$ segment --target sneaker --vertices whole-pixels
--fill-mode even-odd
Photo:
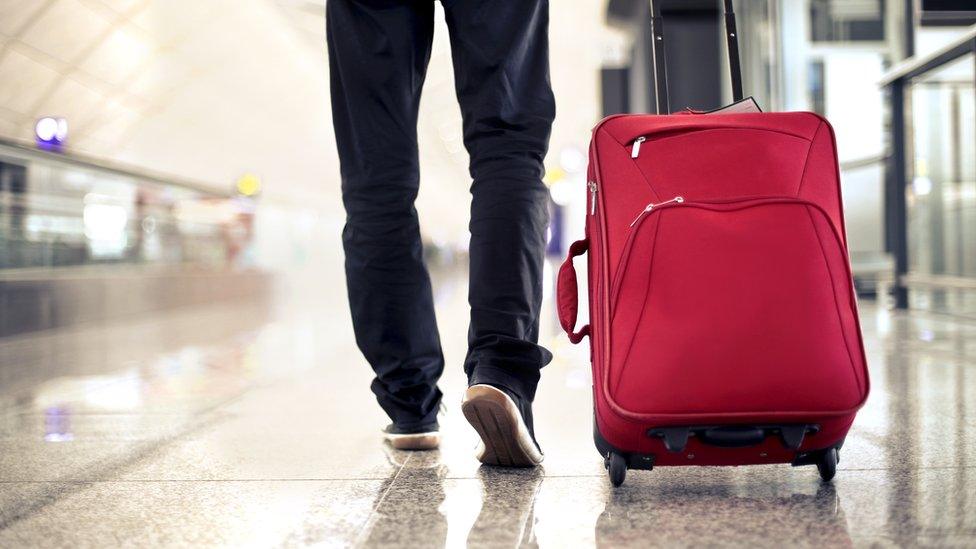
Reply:
[[[384,440],[388,441],[393,448],[401,450],[430,450],[438,448],[440,441],[439,427],[436,422],[412,428],[403,428],[391,423],[383,430]]]
[[[465,417],[478,433],[482,441],[476,456],[483,464],[516,467],[534,467],[543,461],[543,455],[534,438],[531,428],[531,405],[517,396],[494,386],[483,384],[477,384],[467,388],[462,405],[462,411]]]

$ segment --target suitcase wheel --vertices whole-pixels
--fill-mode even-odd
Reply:
[[[610,452],[605,460],[605,465],[608,471],[610,482],[614,487],[618,487],[622,485],[626,477],[627,467],[626,459],[622,455]]]
[[[816,464],[820,475],[824,482],[829,482],[834,478],[839,460],[839,453],[837,448],[830,448],[822,453],[819,457]]]

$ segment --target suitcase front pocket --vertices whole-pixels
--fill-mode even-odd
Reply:
[[[806,159],[811,146],[811,140],[787,133],[759,128],[708,127],[667,131],[635,139],[629,150],[629,157],[658,198],[682,195],[694,200],[707,200],[728,198],[731,189],[743,196],[795,196],[801,182]],[[762,162],[755,162],[756,150],[763,151]],[[722,184],[715,183],[714,174],[722,174]]]
[[[612,398],[621,409],[640,415],[769,414],[797,412],[837,413],[858,407],[866,386],[854,312],[849,269],[842,241],[819,205],[793,198],[765,198],[724,202],[696,202],[688,196],[644,209],[634,222],[611,290],[610,361],[604,380]]]

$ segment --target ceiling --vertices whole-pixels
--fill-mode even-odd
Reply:
[[[243,172],[256,172],[266,179],[268,194],[275,199],[334,204],[327,187],[336,162],[327,101],[327,76],[323,57],[298,33],[286,11],[266,0],[0,0],[0,135],[13,139],[30,140],[34,121],[41,116],[64,116],[69,122],[68,150],[193,178],[225,189]]]

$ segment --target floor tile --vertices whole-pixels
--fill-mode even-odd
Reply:
[[[330,547],[345,547],[354,542],[386,487],[384,481],[326,482],[145,482],[41,485],[43,492],[36,492],[37,485],[23,484],[4,487],[4,491],[15,490],[24,494],[20,503],[6,504],[0,524],[0,547],[27,544],[37,547],[97,547],[120,546],[145,547],[200,547],[204,546],[251,547],[316,545]]]
[[[546,455],[542,466],[529,471],[483,467],[473,458],[477,438],[460,413],[466,334],[466,291],[459,273],[435,273],[436,297],[446,364],[440,386],[445,395],[441,449],[428,452],[399,452],[382,443],[379,431],[388,421],[369,390],[372,373],[356,347],[347,313],[329,299],[310,298],[281,302],[269,310],[247,306],[176,312],[124,326],[45,334],[33,339],[0,342],[0,376],[0,546],[247,546],[474,547],[825,546],[829,547],[976,546],[976,352],[976,324],[941,316],[889,313],[864,303],[862,313],[873,391],[847,439],[836,480],[825,486],[811,467],[669,468],[629,473],[624,487],[612,489],[592,441],[591,384],[587,344],[572,346],[558,332],[550,298],[545,301],[541,341],[555,356],[544,371],[534,408],[538,438]]]

